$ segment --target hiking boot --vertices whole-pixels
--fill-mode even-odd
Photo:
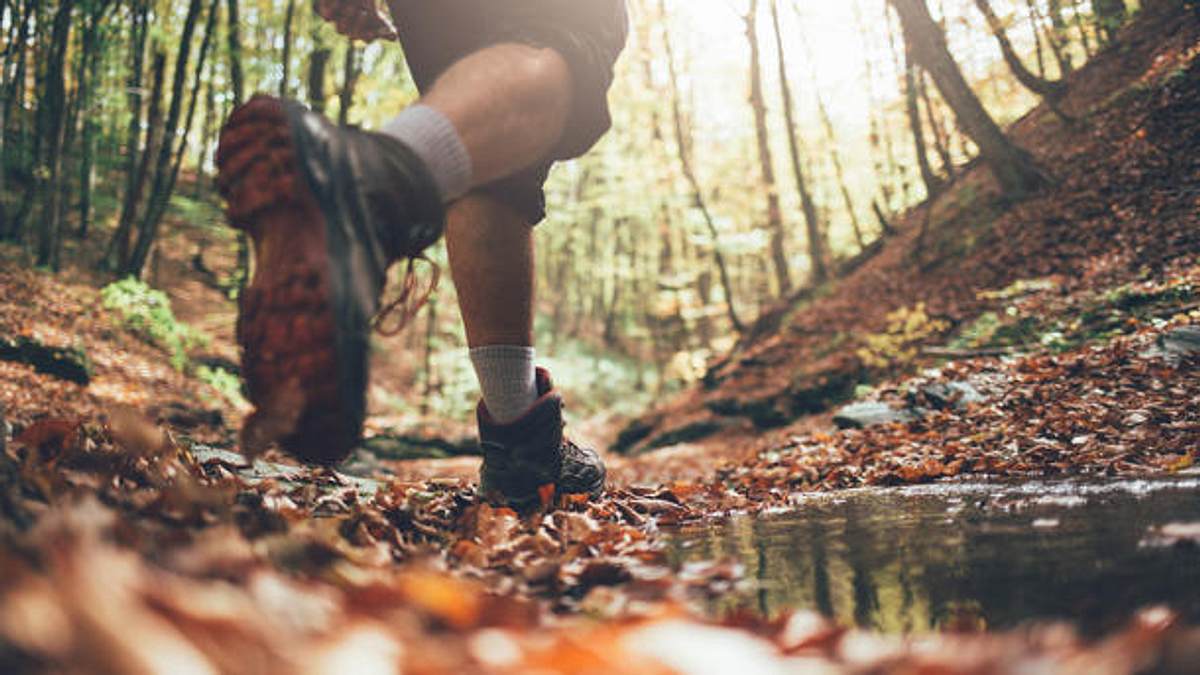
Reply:
[[[252,455],[274,442],[301,461],[329,465],[344,459],[360,440],[366,405],[369,331],[379,310],[388,267],[398,258],[417,258],[442,235],[445,211],[431,177],[417,157],[399,141],[383,135],[335,125],[297,103],[259,96],[237,109],[223,128],[217,155],[218,187],[226,200],[229,222],[253,239],[255,266],[252,280],[239,297],[238,340],[243,349],[243,373],[255,411],[243,427],[242,444]]]
[[[540,368],[537,373],[538,400],[524,416],[507,424],[500,424],[493,420],[484,403],[479,404],[477,412],[481,447],[485,456],[481,472],[481,492],[490,502],[508,505],[521,510],[551,502],[555,495],[587,495],[592,498],[599,497],[603,491],[606,474],[605,465],[594,450],[580,447],[563,437],[563,401],[561,395],[554,389],[548,372]]]

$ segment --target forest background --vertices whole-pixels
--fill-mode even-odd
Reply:
[[[1056,0],[985,0],[802,2],[794,0],[631,0],[631,35],[612,93],[615,129],[589,156],[557,166],[549,186],[550,216],[538,231],[538,348],[584,416],[627,417],[703,376],[708,363],[731,350],[762,312],[802,293],[819,293],[833,277],[878,249],[897,215],[942,190],[974,160],[996,161],[996,149],[981,153],[980,125],[942,85],[937,57],[910,47],[925,5],[985,115],[1002,127],[1061,93],[1060,80],[1103,46],[1139,3]],[[298,0],[191,0],[181,3],[140,0],[0,0],[0,235],[11,255],[52,271],[67,269],[105,287],[106,303],[144,318],[176,354],[175,366],[203,377],[239,405],[236,359],[205,354],[205,333],[231,334],[231,308],[249,264],[248,252],[224,222],[212,183],[212,158],[220,125],[233,107],[257,90],[297,98],[343,122],[374,128],[417,98],[400,49],[394,44],[359,45],[339,36]],[[424,418],[466,419],[476,396],[451,284],[444,284],[404,336],[379,345],[372,411],[400,427]],[[153,288],[171,286],[170,260],[185,260],[230,302],[212,306],[213,321],[183,327]],[[1020,192],[1020,177],[1001,187]]]

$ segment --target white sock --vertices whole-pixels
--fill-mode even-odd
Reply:
[[[477,374],[486,408],[496,423],[505,424],[514,421],[529,411],[538,398],[534,360],[535,352],[534,347],[512,346],[486,346],[470,350],[470,358]]]
[[[416,104],[408,108],[383,126],[380,132],[398,139],[411,149],[425,164],[438,188],[444,202],[448,203],[462,196],[471,188],[473,169],[470,157],[453,123],[440,112],[426,105]]]

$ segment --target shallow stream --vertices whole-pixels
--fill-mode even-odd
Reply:
[[[672,534],[672,553],[680,563],[729,559],[741,564],[745,582],[708,602],[716,613],[742,608],[770,616],[788,608],[813,609],[844,623],[892,633],[920,633],[947,627],[1006,629],[1031,620],[1064,619],[1077,623],[1086,634],[1096,634],[1123,625],[1137,608],[1165,603],[1193,622],[1200,621],[1200,477],[1194,474],[1161,479],[1106,482],[1038,482],[1009,485],[967,483],[853,491],[799,497],[795,510],[755,518],[741,517],[723,524],[686,527]]]

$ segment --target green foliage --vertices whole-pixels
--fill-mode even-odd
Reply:
[[[236,406],[241,406],[246,404],[242,391],[240,378],[236,374],[221,368],[212,368],[202,365],[195,370],[196,378],[214,388],[230,403]]]
[[[188,350],[207,343],[208,338],[191,327],[178,321],[171,308],[169,298],[161,291],[152,288],[143,282],[132,277],[107,285],[101,292],[104,309],[116,312],[119,316],[121,324],[167,352],[174,368],[182,371],[188,363]]]
[[[914,361],[919,354],[919,346],[928,339],[944,332],[950,327],[945,321],[931,318],[926,311],[926,305],[922,302],[911,308],[902,308],[890,313],[887,318],[887,327],[884,332],[865,336],[864,345],[858,351],[858,355],[869,369],[889,369],[906,365]]]

